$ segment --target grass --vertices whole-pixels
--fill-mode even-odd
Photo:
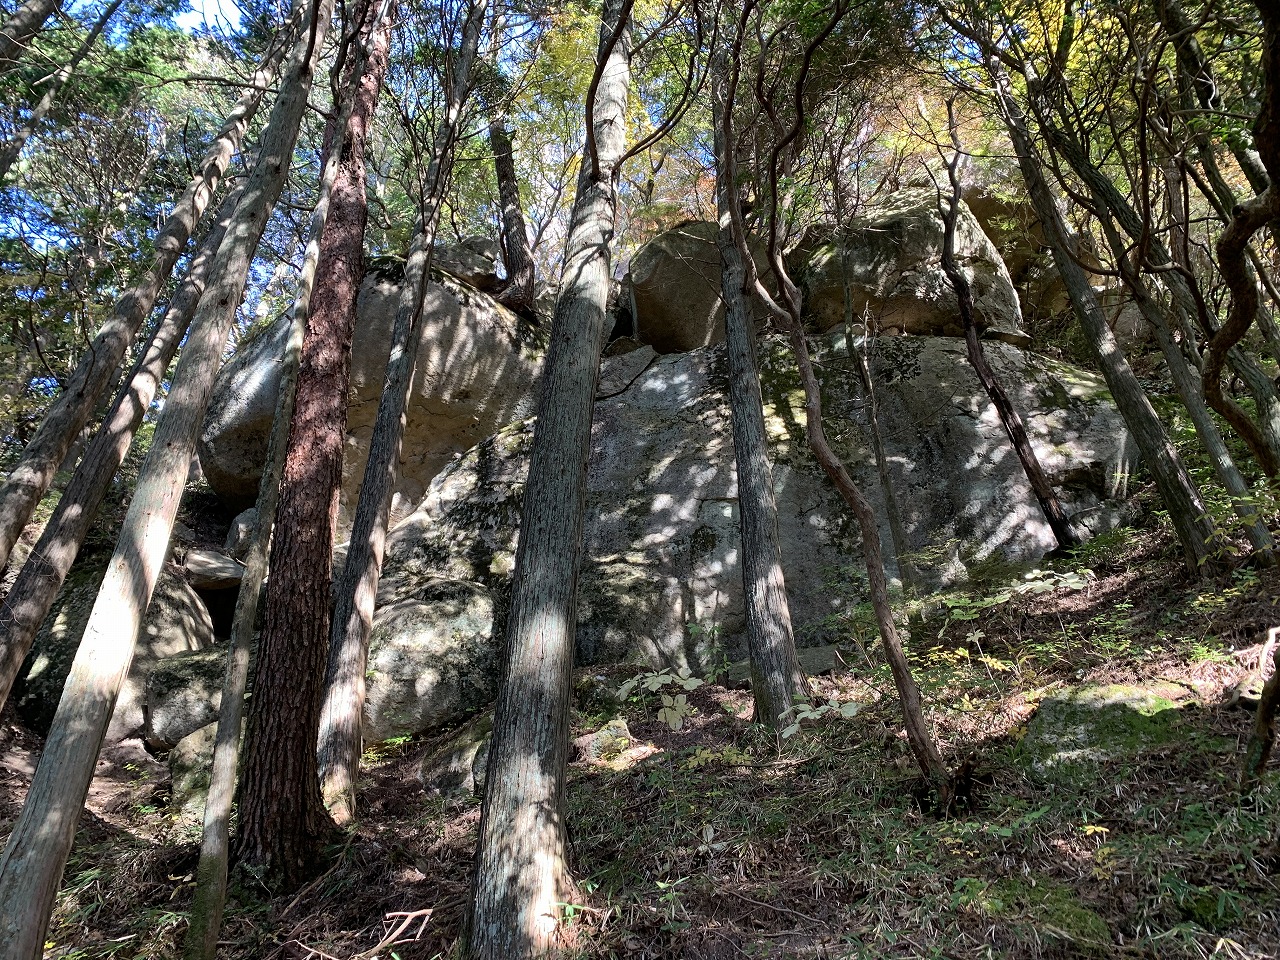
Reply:
[[[845,672],[815,679],[815,702],[858,703],[855,716],[828,710],[779,743],[749,724],[750,694],[710,684],[687,690],[679,730],[658,716],[667,690],[635,685],[621,704],[611,696],[628,676],[625,670],[578,675],[576,736],[618,716],[659,752],[624,770],[582,760],[569,767],[568,820],[578,894],[564,912],[583,958],[864,957],[1033,958],[1047,957],[1263,958],[1276,956],[1280,915],[1276,841],[1280,823],[1280,779],[1274,767],[1258,791],[1244,799],[1235,791],[1241,751],[1253,714],[1227,705],[1222,690],[1251,669],[1259,631],[1274,624],[1280,574],[1242,569],[1205,585],[1186,579],[1172,543],[1156,534],[1129,531],[1028,576],[1023,572],[924,604],[910,622],[908,643],[941,748],[953,766],[971,757],[978,771],[969,804],[948,820],[931,812],[902,733],[892,682],[874,644],[848,645]],[[428,910],[382,958],[452,957],[463,914],[479,809],[477,797],[428,797],[416,778],[418,764],[438,741],[386,744],[367,755],[359,826],[333,854],[329,870],[300,893],[274,897],[250,877],[239,876],[224,925],[222,957],[248,959],[351,957],[382,939],[389,913]],[[53,957],[175,958],[195,864],[192,838],[146,801],[114,820],[89,824],[70,864],[51,936]],[[1187,690],[1173,719],[1176,738],[1139,739],[1117,754],[1046,780],[1030,765],[1024,741],[1039,702],[1076,684],[1159,681]]]

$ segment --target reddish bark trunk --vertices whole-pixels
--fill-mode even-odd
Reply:
[[[266,865],[293,885],[312,867],[318,843],[332,825],[321,800],[316,749],[332,607],[330,568],[340,484],[356,295],[364,274],[363,239],[366,220],[364,158],[366,137],[388,61],[390,20],[385,19],[370,41],[368,57],[342,147],[342,164],[333,188],[300,363],[296,398],[272,542],[265,622],[260,644],[257,686],[246,739],[239,842],[241,857]],[[367,16],[375,18],[381,5],[370,3]]]

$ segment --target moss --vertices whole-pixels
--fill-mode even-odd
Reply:
[[[1033,925],[1046,934],[1070,940],[1087,955],[1102,956],[1108,954],[1113,941],[1109,926],[1100,915],[1082,904],[1079,895],[1073,888],[1048,878],[1005,878],[988,887],[984,911],[994,918],[1011,919],[1021,916],[1028,917]]]

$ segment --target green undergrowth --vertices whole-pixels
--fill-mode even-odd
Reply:
[[[905,742],[894,684],[873,637],[844,636],[834,673],[814,678],[810,706],[796,711],[793,735],[777,740],[750,723],[750,693],[663,672],[637,676],[633,668],[578,672],[573,736],[612,726],[610,746],[569,765],[567,820],[576,892],[563,907],[564,932],[583,958],[829,958],[1274,957],[1280,925],[1280,773],[1274,768],[1249,798],[1236,791],[1241,751],[1253,714],[1228,704],[1223,687],[1247,671],[1241,653],[1275,617],[1277,573],[1244,568],[1203,584],[1184,576],[1166,538],[1132,529],[1038,568],[994,570],[990,581],[950,591],[903,613],[904,635],[932,728],[949,767],[969,773],[953,815],[940,817]],[[438,739],[386,744],[367,754],[359,825],[332,849],[328,869],[302,892],[276,896],[242,875],[229,903],[220,956],[242,960],[353,956],[372,949],[405,914],[417,917],[383,959],[456,958],[479,816],[478,797],[425,795],[417,777],[421,759],[442,746]],[[52,937],[68,957],[175,958],[190,894],[195,851],[188,836],[139,831],[99,836],[73,856]],[[1047,769],[1035,748],[1051,704],[1087,710],[1091,688],[1107,711],[1106,748]],[[1147,699],[1114,703],[1119,687],[1148,690]]]

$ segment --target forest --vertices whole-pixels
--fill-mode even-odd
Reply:
[[[509,958],[1280,958],[1280,552],[1280,8],[1271,0],[236,0],[0,0],[0,960],[505,960]]]

